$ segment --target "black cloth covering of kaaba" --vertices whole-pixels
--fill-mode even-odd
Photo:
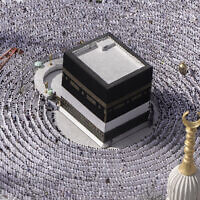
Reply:
[[[81,82],[84,86],[98,97],[107,104],[112,102],[136,90],[149,83],[151,83],[152,79],[152,74],[153,68],[140,57],[136,54],[129,48],[120,41],[114,36],[110,32],[97,38],[75,48],[64,53],[63,65],[63,69],[68,72],[74,77]],[[132,55],[142,62],[145,66],[113,82],[108,84],[100,77],[93,71],[74,54],[72,52],[85,45],[101,39],[107,36],[110,36],[114,40]]]

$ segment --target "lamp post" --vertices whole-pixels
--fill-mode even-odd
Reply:
[[[48,89],[48,82],[47,81],[44,83],[45,87],[45,93],[47,93]]]
[[[52,54],[50,54],[49,57],[50,65],[54,65],[52,63]]]

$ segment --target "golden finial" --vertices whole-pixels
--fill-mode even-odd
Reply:
[[[49,57],[50,65],[52,65],[52,54],[50,54]]]
[[[187,133],[186,135],[186,139],[184,143],[185,144],[184,151],[184,157],[181,164],[179,166],[179,172],[184,175],[189,176],[195,174],[195,173],[197,169],[195,165],[194,159],[193,156],[195,150],[194,149],[195,142],[197,129],[200,125],[200,119],[197,121],[193,122],[186,120],[186,115],[188,115],[189,111],[187,111],[183,114],[182,119],[183,123],[186,127],[185,129]],[[198,112],[199,117],[200,116],[200,112]]]
[[[186,75],[187,73],[187,67],[185,63],[183,62],[181,63],[180,63],[179,67],[179,71],[182,75]]]

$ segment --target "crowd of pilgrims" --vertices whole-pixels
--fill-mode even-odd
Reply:
[[[0,2],[1,23],[0,28],[5,27],[0,34],[1,54],[11,46],[22,48],[25,54],[13,56],[0,72],[0,186],[7,197],[21,199],[75,199],[86,200],[93,199],[97,200],[108,199],[120,200],[145,199],[149,196],[161,196],[160,199],[165,199],[167,179],[171,169],[180,163],[183,156],[183,148],[185,137],[184,127],[181,120],[182,113],[188,110],[196,112],[198,107],[197,103],[198,99],[200,75],[194,66],[185,77],[178,72],[175,67],[171,64],[172,60],[165,59],[165,65],[158,63],[158,54],[151,54],[149,48],[151,44],[142,44],[144,37],[151,37],[151,33],[143,33],[152,23],[139,22],[143,19],[148,21],[151,17],[134,16],[132,12],[140,12],[142,7],[146,9],[148,5],[143,1],[139,2],[135,1],[102,1],[102,4],[95,4],[95,1],[69,1],[59,0],[56,4],[51,1],[27,0],[20,3],[14,2],[10,5]],[[34,74],[34,61],[40,60],[44,61],[48,59],[48,54],[53,52],[55,58],[63,55],[63,49],[73,47],[81,40],[85,41],[96,37],[109,30],[130,47],[134,48],[139,54],[143,55],[154,66],[154,73],[152,87],[152,99],[156,102],[160,115],[158,121],[153,125],[152,132],[137,143],[123,149],[107,149],[93,148],[75,143],[64,136],[55,123],[54,109],[49,105],[48,100],[34,88],[33,78]],[[200,159],[195,153],[195,164],[200,165]],[[154,45],[160,48],[160,44],[156,39]],[[196,30],[190,27],[195,39]],[[196,143],[197,147],[200,142],[200,137],[197,137]],[[161,50],[160,54],[167,53],[167,49]],[[162,17],[156,19],[158,23],[162,21]],[[187,58],[186,52],[180,53]],[[134,28],[130,25],[135,20]],[[152,9],[153,16],[157,11]],[[168,40],[169,44],[176,41]],[[155,48],[151,48],[154,53]],[[122,20],[118,19],[123,16]],[[134,34],[135,38],[131,38]]]

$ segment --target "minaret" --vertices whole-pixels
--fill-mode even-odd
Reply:
[[[171,172],[168,179],[167,190],[167,199],[165,200],[200,200],[200,170],[195,166],[194,157],[193,159],[195,141],[196,137],[197,128],[200,126],[200,118],[198,121],[194,122],[189,122],[191,121],[186,120],[186,115],[188,115],[189,111],[188,111],[183,114],[182,119],[183,123],[186,127],[186,133],[187,131],[184,150],[184,157],[181,164],[175,167]],[[200,117],[200,112],[198,114]]]

